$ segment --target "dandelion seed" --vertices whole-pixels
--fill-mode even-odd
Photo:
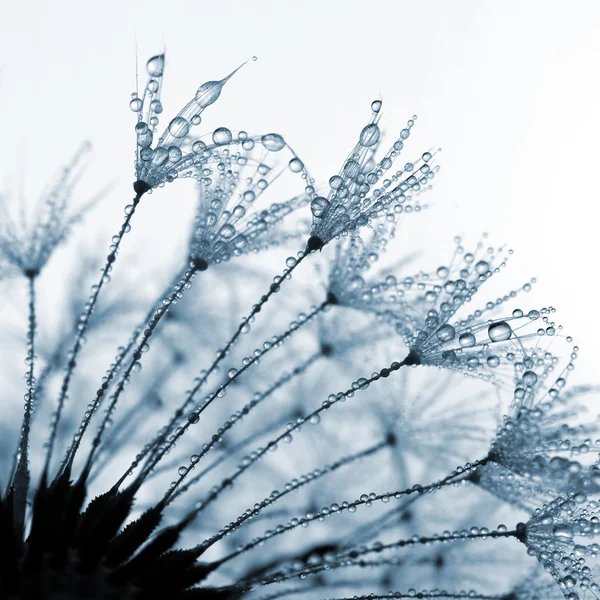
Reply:
[[[421,210],[413,196],[428,187],[438,168],[430,166],[434,155],[426,151],[417,161],[405,163],[404,168],[392,173],[387,173],[403,150],[404,142],[410,135],[415,122],[415,117],[409,121],[392,146],[381,160],[377,161],[375,157],[381,134],[379,126],[381,104],[373,104],[371,121],[362,129],[358,141],[338,174],[331,177],[329,181],[330,190],[326,196],[315,195],[310,203],[313,220],[311,235],[313,249],[319,249],[339,235],[357,230],[383,214],[397,215],[402,213]]]

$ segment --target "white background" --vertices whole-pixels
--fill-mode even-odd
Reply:
[[[440,262],[451,251],[453,235],[462,234],[475,243],[483,230],[497,246],[505,242],[516,251],[504,276],[507,288],[514,288],[533,275],[540,282],[521,308],[554,305],[559,311],[557,318],[582,346],[578,370],[587,381],[596,379],[600,327],[598,323],[599,153],[600,3],[592,0],[547,1],[312,1],[81,2],[1,2],[0,23],[0,187],[14,192],[22,178],[26,195],[33,198],[84,138],[94,142],[94,161],[82,187],[88,197],[110,180],[118,181],[104,208],[92,216],[109,234],[121,220],[122,207],[131,197],[135,118],[128,108],[129,94],[135,90],[136,51],[142,73],[146,58],[166,47],[168,59],[163,98],[166,120],[191,98],[200,83],[221,78],[251,56],[258,55],[228,83],[218,103],[207,111],[207,126],[282,133],[321,183],[338,170],[369,116],[369,102],[381,96],[384,102],[383,128],[396,133],[415,112],[419,115],[407,158],[416,157],[428,148],[442,146],[440,182],[428,199],[431,209],[404,222],[405,252],[427,247]],[[189,215],[193,190],[178,183],[154,195],[148,212],[163,229]]]

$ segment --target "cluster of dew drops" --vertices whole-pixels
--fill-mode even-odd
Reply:
[[[146,69],[150,78],[145,88],[144,97],[140,98],[137,92],[132,93],[129,105],[131,110],[138,114],[138,121],[135,126],[141,161],[151,161],[157,166],[177,164],[183,158],[183,152],[179,146],[190,132],[192,126],[198,126],[202,121],[201,112],[218,99],[225,84],[235,71],[222,80],[206,82],[197,89],[194,99],[182,112],[195,103],[198,110],[188,119],[180,114],[171,120],[165,133],[158,141],[158,147],[153,151],[151,147],[159,122],[159,116],[163,111],[162,103],[158,97],[161,85],[160,80],[164,72],[165,60],[164,53],[152,57],[147,61]],[[271,152],[278,152],[287,145],[283,137],[275,133],[269,133],[262,136],[260,140],[265,149]],[[226,127],[218,127],[212,132],[211,140],[217,146],[224,146],[233,142],[234,138],[232,131]],[[244,150],[251,151],[255,145],[255,141],[244,131],[238,133],[238,141]],[[289,161],[288,166],[292,173],[304,173],[304,162],[295,154]],[[192,144],[192,151],[196,154],[202,154],[207,148],[206,143],[201,140],[195,140]],[[149,118],[147,123],[141,118],[146,94],[149,99]],[[167,132],[178,142],[166,149],[160,145],[164,140]],[[253,55],[252,60],[256,61],[257,57]]]

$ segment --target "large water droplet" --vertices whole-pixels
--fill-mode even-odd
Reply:
[[[201,108],[205,108],[215,102],[219,97],[223,89],[224,81],[210,81],[201,85],[198,89],[195,96],[195,101]]]
[[[136,97],[131,100],[129,105],[131,110],[135,112],[139,112],[142,110],[142,106],[143,106],[142,100]]]
[[[229,144],[232,140],[232,133],[227,127],[221,127],[216,129],[213,133],[212,138],[214,143],[222,145],[223,144]]]
[[[500,361],[499,357],[494,355],[489,355],[486,361],[488,366],[493,368],[497,367],[500,363]]]
[[[270,133],[262,136],[261,141],[264,147],[268,150],[274,152],[280,151],[281,149],[285,147],[285,141],[281,135],[274,133]]]
[[[186,118],[178,116],[173,119],[170,123],[168,128],[171,135],[176,138],[181,138],[185,137],[188,133],[190,129],[190,125]]]
[[[470,333],[463,333],[459,338],[459,342],[462,347],[467,348],[475,346],[476,342],[476,338],[474,334]]]
[[[304,167],[303,163],[299,158],[295,157],[296,158],[291,159],[288,164],[289,168],[292,172],[297,173],[302,171]]]
[[[448,324],[444,324],[436,333],[436,335],[439,340],[443,342],[447,342],[453,340],[455,336],[455,328]]]
[[[150,76],[154,77],[158,77],[163,75],[164,70],[165,58],[165,54],[161,54],[152,57],[147,61],[146,66],[147,71]]]
[[[221,228],[219,232],[220,236],[224,238],[225,239],[230,239],[234,237],[236,233],[236,229],[233,225],[229,224],[224,224]]]
[[[375,145],[378,141],[380,137],[380,131],[378,127],[375,123],[371,123],[364,127],[360,133],[359,142],[363,147],[369,147]]]
[[[566,524],[561,524],[553,527],[552,533],[557,537],[565,539],[565,538],[569,539],[574,537],[573,529],[570,525]]]
[[[496,342],[506,341],[510,338],[512,334],[512,330],[510,326],[507,322],[503,321],[498,321],[500,322],[492,323],[488,328],[488,334],[491,341]]]
[[[316,217],[322,217],[328,208],[329,207],[329,203],[327,199],[323,197],[317,197],[311,201],[311,210],[312,214]]]

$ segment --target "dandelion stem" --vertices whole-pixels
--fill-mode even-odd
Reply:
[[[460,599],[479,600],[502,600],[507,596],[481,594],[476,592],[459,592],[455,593],[442,591],[436,592],[425,591],[423,592],[408,592],[404,593],[400,592],[392,592],[385,594],[371,594],[359,596],[347,597],[329,598],[324,600],[390,600],[390,598],[398,599],[409,598],[413,599],[426,598]]]
[[[282,284],[311,252],[308,249],[301,254],[294,265],[285,269],[279,282],[271,284],[269,290],[242,320],[236,331],[222,349],[218,351],[216,358],[208,369],[203,373],[187,396],[184,402],[175,412],[169,422],[146,448],[140,453],[140,460],[144,459],[151,452],[149,463],[156,464],[153,460],[153,456],[161,453],[160,448],[181,418],[193,405],[195,396],[228,353],[237,340],[249,325],[251,321],[262,309],[274,293],[278,292]],[[133,471],[132,466],[122,479],[126,477]]]
[[[247,510],[238,517],[234,523],[228,527],[224,528],[217,534],[202,543],[203,549],[206,549],[229,534],[241,527],[247,520],[258,515],[263,510],[271,506],[276,502],[290,493],[302,487],[336,471],[340,468],[350,465],[357,461],[372,456],[390,445],[387,441],[383,441],[356,453],[345,456],[330,465],[326,465],[309,473],[296,478],[284,485],[284,490],[279,492],[275,492],[261,501],[252,509]]]
[[[25,395],[25,409],[21,431],[21,436],[19,446],[19,459],[16,468],[12,485],[14,492],[14,519],[16,539],[21,541],[24,531],[24,527],[27,497],[30,481],[28,450],[31,425],[31,417],[35,401],[35,378],[34,374],[35,352],[35,337],[37,325],[35,307],[35,282],[37,272],[28,274],[28,321],[27,344],[27,362],[26,383],[27,391]]]
[[[170,450],[180,437],[184,435],[189,428],[199,420],[200,416],[217,397],[223,392],[239,377],[254,364],[267,354],[271,349],[278,346],[302,327],[312,321],[315,317],[333,303],[329,297],[305,316],[304,320],[295,322],[282,334],[276,337],[270,345],[254,354],[253,358],[249,360],[210,395],[200,407],[196,408],[185,423],[165,446],[143,470],[138,479],[142,481],[160,460],[164,454]],[[180,475],[174,486],[170,487],[162,502],[166,503],[192,469],[188,469],[184,474]],[[216,443],[214,436],[205,446],[199,455],[200,461]],[[235,422],[229,420],[222,429],[230,429]]]
[[[82,420],[77,433],[67,451],[58,472],[63,472],[67,465],[71,465],[74,459],[82,438],[93,416],[100,405],[116,373],[119,372],[123,363],[135,345],[144,327],[150,328],[155,317],[160,314],[159,320],[167,309],[165,303],[169,303],[172,288],[175,288],[175,295],[181,284],[181,280],[185,278],[188,271],[186,266],[176,277],[171,285],[160,295],[160,299],[154,303],[140,324],[134,330],[128,342],[118,353],[114,361],[106,372],[101,385],[97,391],[95,397]],[[135,354],[141,354],[141,349],[147,341],[146,333],[148,329],[144,333],[145,340],[139,343],[133,358],[130,362],[129,369],[130,373],[136,360]],[[121,377],[122,382],[127,375]],[[156,325],[153,325],[151,335]]]
[[[230,560],[275,537],[301,526],[305,527],[311,522],[333,514],[340,514],[346,511],[354,512],[358,506],[365,505],[369,506],[376,501],[389,501],[392,497],[398,499],[403,496],[414,494],[419,494],[436,489],[441,486],[450,484],[460,474],[456,472],[441,480],[427,486],[417,486],[399,491],[376,494],[364,495],[359,499],[350,503],[344,502],[333,511],[328,509],[325,515],[322,510],[308,516],[291,520],[287,525],[279,527],[275,530],[267,532],[237,550],[222,558],[218,561],[219,565]],[[515,530],[508,532],[492,532],[485,534],[470,534],[457,538],[421,537],[398,541],[383,547],[399,547],[447,541],[457,539],[491,537],[516,537],[519,533]],[[364,554],[377,550],[371,549],[365,549]],[[348,552],[347,555],[351,558],[356,558]],[[376,547],[381,548],[381,544]]]
[[[190,515],[189,518],[193,518],[201,512],[239,477],[265,455],[268,451],[276,449],[278,443],[291,435],[291,431],[287,427],[283,432],[268,442],[264,448],[260,448],[251,453],[251,458],[238,466],[236,471],[229,477],[224,479],[220,485],[215,487],[207,497],[202,501],[198,505]],[[292,431],[299,431],[301,426],[314,420],[319,417],[321,413],[328,409],[335,404],[353,396],[357,390],[367,388],[369,384],[383,377],[387,377],[394,371],[398,371],[403,365],[411,364],[410,355],[402,363],[393,362],[389,369],[384,369],[379,373],[375,373],[368,379],[361,380],[344,392],[341,392],[333,399],[323,402],[321,406],[305,416],[298,418]]]
[[[321,352],[314,354],[298,366],[290,373],[285,375],[278,380],[267,390],[242,408],[240,412],[246,415],[253,409],[260,404],[274,393],[303,373],[315,362],[323,356]],[[237,451],[268,432],[270,432],[283,423],[275,422],[264,428],[255,434],[250,436],[232,448],[229,453],[223,456],[186,483],[186,485],[179,487],[177,491],[171,496],[170,502],[187,490],[215,467]],[[282,421],[289,421],[289,416]]]
[[[198,270],[194,265],[186,272],[184,276],[175,286],[171,294],[156,311],[153,318],[149,322],[135,350],[127,367],[122,374],[114,392],[111,397],[111,400],[101,424],[95,437],[84,468],[84,473],[89,473],[92,464],[93,458],[101,442],[102,436],[115,409],[119,398],[125,387],[135,366],[141,359],[147,343],[151,337],[162,318],[168,311],[171,306],[180,299]],[[70,457],[69,462],[71,465],[82,436],[78,436],[77,442]],[[86,420],[86,427],[91,418],[91,414]]]
[[[47,447],[43,472],[47,474],[52,458],[58,427],[66,400],[70,383],[76,364],[77,357],[82,346],[87,329],[101,290],[105,282],[107,282],[121,242],[124,236],[130,229],[130,223],[143,194],[146,190],[136,193],[130,209],[126,211],[126,216],[117,235],[113,237],[113,241],[97,284],[92,287],[92,292],[80,316],[77,330],[64,377],[62,382],[56,409],[51,424],[51,429]]]

